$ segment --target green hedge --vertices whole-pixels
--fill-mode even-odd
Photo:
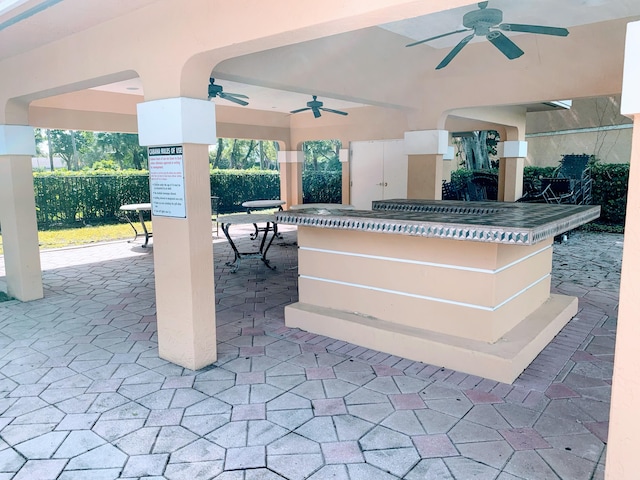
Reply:
[[[548,178],[553,176],[557,168],[548,166],[544,167],[538,166],[525,166],[524,169],[523,178],[523,182],[525,186],[528,184],[539,191],[541,183],[540,179],[541,177]]]
[[[87,224],[94,222],[114,222],[118,220],[118,208],[124,204],[148,202],[149,198],[148,174],[136,172],[131,173],[101,174],[90,174],[86,173],[78,174],[34,173],[34,185],[38,227],[44,229],[62,225],[69,226],[80,222]]]
[[[219,197],[219,213],[226,213],[242,211],[243,207],[241,205],[243,201],[262,199],[276,199],[280,198],[280,179],[279,172],[275,171],[243,170],[216,170],[211,173],[210,182],[212,195]]]
[[[303,174],[303,203],[342,203],[342,173],[339,171],[331,171],[321,172],[305,171]]]
[[[70,226],[97,223],[110,223],[120,221],[119,207],[124,204],[150,202],[148,172],[132,171],[127,170],[95,173],[87,172],[34,172],[34,183],[38,228],[44,230],[60,226]],[[219,197],[219,213],[227,213],[243,211],[241,203],[248,200],[265,199],[276,199],[280,197],[280,177],[278,171],[250,170],[213,170],[210,176],[211,194]],[[304,202],[341,203],[341,172],[304,172],[303,177]]]
[[[592,192],[593,204],[602,206],[600,221],[604,223],[620,225],[624,226],[627,202],[627,194],[630,164],[596,164],[591,167],[591,176],[593,180],[593,187]]]

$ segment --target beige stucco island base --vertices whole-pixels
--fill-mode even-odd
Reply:
[[[285,308],[286,325],[399,356],[504,382],[511,383],[577,312],[578,304],[576,297],[550,294],[553,240],[555,236],[598,217],[601,207],[512,203],[411,200],[374,201],[373,210],[333,210],[312,208],[277,213],[277,223],[298,225],[299,301]]]

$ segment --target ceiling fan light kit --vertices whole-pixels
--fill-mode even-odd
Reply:
[[[463,24],[466,28],[439,35],[411,43],[405,46],[410,47],[455,34],[465,32],[472,32],[471,34],[463,38],[436,67],[436,71],[446,67],[462,49],[468,43],[476,36],[483,36],[507,57],[511,60],[521,56],[525,53],[515,43],[502,33],[502,31],[538,34],[565,37],[570,32],[565,28],[537,25],[502,23],[503,12],[495,8],[487,8],[489,1],[478,2],[479,10],[474,10],[466,13],[463,17]]]

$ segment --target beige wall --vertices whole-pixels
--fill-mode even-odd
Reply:
[[[539,136],[527,138],[528,146],[527,165],[550,166],[558,166],[563,154],[585,154],[595,155],[601,163],[629,163],[631,155],[631,146],[632,128],[626,128],[607,131]]]
[[[573,153],[595,155],[602,163],[629,163],[631,154],[632,121],[627,117],[620,114],[620,95],[590,98],[578,98],[574,100],[570,109],[566,110],[562,109],[542,112],[532,112],[527,114],[527,134],[528,150],[527,163],[531,165],[556,166],[563,155]],[[611,129],[596,131],[600,127],[615,127]]]

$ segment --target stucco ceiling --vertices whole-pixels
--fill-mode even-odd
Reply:
[[[635,0],[497,0],[491,0],[487,7],[503,10],[503,22],[511,23],[539,25],[568,28],[622,18],[640,15],[640,1]],[[469,6],[382,25],[382,28],[401,35],[413,42],[465,28],[462,22],[464,14],[478,8],[475,4]],[[435,49],[452,47],[467,34],[460,33],[429,42],[428,46]],[[508,37],[517,37],[523,33],[509,32]],[[486,39],[476,37],[472,42],[486,41]]]
[[[0,60],[19,54],[79,32],[155,2],[155,0],[90,0],[0,0]]]
[[[478,8],[474,2],[468,6],[434,14],[381,25],[368,29],[281,48],[276,52],[270,50],[250,55],[251,64],[257,66],[250,73],[242,68],[245,58],[234,58],[213,67],[213,73],[226,92],[246,94],[251,99],[249,108],[281,112],[303,107],[314,93],[330,108],[346,109],[368,104],[402,108],[408,107],[395,101],[392,85],[385,79],[399,73],[386,70],[395,62],[404,61],[407,65],[428,62],[420,68],[431,71],[448,50],[464,37],[464,32],[407,49],[404,44],[463,28],[462,17],[467,12]],[[109,0],[107,9],[103,0],[0,0],[0,60],[60,39],[107,21],[135,9],[146,7],[158,0]],[[488,7],[501,9],[504,13],[504,22],[546,25],[568,28],[621,18],[640,19],[640,0],[491,0]],[[332,65],[312,60],[323,53],[342,72],[375,71],[376,67],[380,73],[364,77],[361,95],[341,91],[339,77],[325,82],[317,80],[331,75]],[[144,95],[143,84],[137,79],[98,87],[113,92]],[[349,45],[356,43],[367,45],[369,37],[372,45],[370,55],[349,55]],[[288,64],[273,62],[273,58],[295,58],[304,61]],[[280,77],[269,68],[282,70],[282,64],[290,70]],[[389,87],[389,93],[382,96],[367,93]],[[496,49],[494,61],[508,62]],[[518,37],[526,35],[509,32],[508,36],[518,43]],[[233,103],[217,99],[215,103],[235,107]],[[208,79],[203,79],[203,95],[206,95]],[[15,7],[6,11],[2,11],[3,4]],[[472,42],[487,42],[481,36]],[[463,63],[464,57],[453,59]]]
[[[311,97],[306,94],[269,88],[261,86],[225,80],[216,80],[216,84],[221,85],[225,93],[239,93],[247,96],[251,109],[279,112],[283,113],[304,107]],[[92,89],[125,94],[143,95],[143,86],[139,78],[99,86]],[[319,97],[318,100],[325,102],[325,107],[339,110],[360,107],[365,104],[353,102]],[[219,105],[242,108],[227,100],[214,97],[213,102]],[[207,88],[203,81],[203,91]]]

